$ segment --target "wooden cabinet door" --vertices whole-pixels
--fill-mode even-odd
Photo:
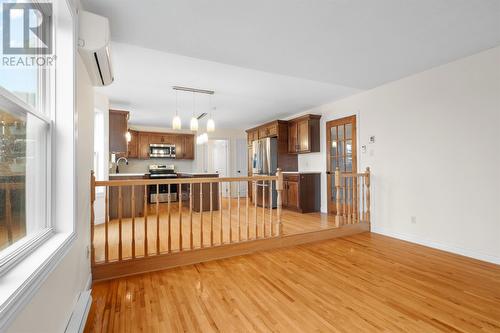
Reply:
[[[194,160],[195,156],[194,148],[194,135],[188,134],[190,135],[185,135],[184,140],[184,147],[183,145],[184,151],[183,158],[186,159]]]
[[[287,182],[287,195],[286,193],[287,199],[287,206],[289,207],[298,209],[299,205],[299,201],[298,182]]]
[[[165,136],[159,133],[150,133],[149,136],[149,144],[159,144],[163,143],[164,137]]]
[[[282,199],[282,206],[284,207],[288,207],[288,182],[286,181],[283,182]]]
[[[127,153],[128,158],[137,158],[138,156],[138,132],[136,131],[130,130],[131,139],[129,143],[128,141],[128,155]]]
[[[184,150],[185,142],[185,136],[180,134],[175,136],[174,141],[175,147],[176,159],[184,159],[185,157],[185,148]]]
[[[309,120],[302,120],[297,122],[297,141],[298,149],[296,149],[300,152],[305,152],[309,151],[309,140],[310,142],[309,133]]]
[[[127,146],[126,133],[128,129],[128,112],[124,111],[109,110],[109,151],[112,153],[127,153]]]
[[[298,147],[297,128],[297,122],[291,122],[288,127],[288,151],[291,153],[295,153],[298,151]]]
[[[149,143],[150,139],[148,133],[139,132],[138,139],[138,157],[141,159],[149,159]]]

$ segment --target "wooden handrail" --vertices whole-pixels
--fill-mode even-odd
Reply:
[[[214,183],[246,181],[265,181],[278,180],[278,176],[251,176],[247,177],[223,177],[191,178],[158,179],[139,179],[119,180],[95,181],[95,187],[104,186],[120,186],[143,185],[157,185],[180,184],[189,184],[210,183]]]

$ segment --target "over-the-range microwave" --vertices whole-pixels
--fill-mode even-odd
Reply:
[[[169,144],[150,144],[149,149],[149,157],[154,158],[174,158],[176,157],[175,150],[175,145]]]

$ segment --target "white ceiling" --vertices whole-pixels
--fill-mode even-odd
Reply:
[[[84,8],[110,18],[113,41],[126,44],[113,44],[117,82],[105,90],[115,102],[121,101],[138,112],[137,121],[147,123],[172,106],[169,85],[182,84],[220,91],[217,105],[224,117],[221,121],[228,126],[252,124],[281,115],[294,113],[308,107],[337,99],[360,89],[368,89],[480,51],[500,44],[500,0],[254,0],[250,1],[222,0],[142,0],[82,0]],[[179,57],[174,54],[212,61],[217,63]]]
[[[248,69],[176,55],[121,43],[112,43],[111,48],[116,82],[99,90],[109,97],[113,107],[130,110],[130,124],[148,126],[169,126],[174,115],[176,106],[176,96],[171,87],[175,85],[215,90],[212,103],[217,109],[213,115],[218,128],[237,128],[241,129],[273,119],[286,116],[341,97],[355,93],[354,89]],[[193,98],[191,93],[178,92],[178,104],[184,128],[188,126],[193,110]],[[197,116],[202,112],[209,112],[209,95],[197,94],[195,102]]]

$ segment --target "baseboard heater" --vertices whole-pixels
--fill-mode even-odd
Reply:
[[[82,333],[84,330],[86,322],[88,316],[92,301],[91,290],[86,290],[88,291],[81,292],[78,300],[64,333]]]

